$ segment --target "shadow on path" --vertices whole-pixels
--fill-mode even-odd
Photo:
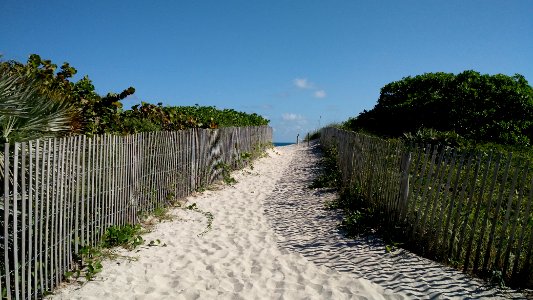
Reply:
[[[338,271],[352,273],[357,276],[365,278],[395,292],[400,292],[417,299],[448,299],[452,298],[469,299],[493,299],[497,298],[514,299],[523,299],[524,295],[509,291],[497,290],[480,280],[456,270],[418,256],[402,249],[386,254],[384,243],[378,239],[364,238],[353,239],[342,236],[336,226],[342,218],[339,211],[325,209],[325,202],[333,200],[337,197],[336,191],[323,189],[309,189],[308,187],[320,170],[318,164],[321,154],[317,144],[299,147],[290,166],[277,184],[275,189],[269,197],[264,200],[265,214],[270,221],[276,234],[280,237],[280,247],[297,252],[317,264],[325,265]]]

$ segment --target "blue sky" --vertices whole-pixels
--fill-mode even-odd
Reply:
[[[60,65],[65,60],[78,69],[78,76],[89,75],[99,93],[119,92],[130,86],[136,87],[136,94],[125,102],[126,106],[143,101],[168,105],[208,105],[258,113],[271,120],[276,142],[294,141],[297,136],[332,122],[341,122],[376,104],[381,86],[406,76],[439,71],[456,73],[469,69],[490,74],[523,74],[531,84],[533,76],[533,0],[413,1],[319,1],[309,0],[231,1],[53,1],[0,0],[0,53],[5,61],[12,59],[25,62],[30,54],[35,53]]]

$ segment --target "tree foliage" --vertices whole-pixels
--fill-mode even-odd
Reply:
[[[268,120],[254,113],[250,114],[236,111],[232,109],[225,109],[221,110],[211,106],[163,106],[161,102],[156,105],[144,102],[139,105],[134,105],[131,110],[124,111],[122,115],[122,122],[116,131],[126,134],[139,132],[164,130],[166,131],[181,130],[189,128],[208,128],[213,129],[221,127],[242,126],[251,126],[268,125]]]
[[[34,116],[45,120],[55,116],[50,109],[54,108],[58,109],[68,106],[67,115],[61,116],[68,120],[68,133],[79,133],[89,135],[106,133],[125,134],[150,131],[171,130],[180,130],[188,128],[213,128],[233,126],[250,126],[267,125],[269,121],[256,114],[249,114],[229,109],[220,110],[210,106],[183,106],[171,107],[164,106],[160,103],[156,105],[145,102],[134,106],[129,110],[124,110],[121,101],[135,92],[134,88],[130,87],[119,93],[109,93],[104,96],[98,95],[92,82],[87,75],[77,81],[73,81],[73,76],[77,73],[76,69],[66,62],[62,64],[60,68],[49,60],[44,59],[33,53],[25,64],[14,61],[0,62],[0,69],[4,70],[2,77],[8,81],[14,79],[19,87],[25,85],[31,88],[31,93],[19,94],[19,102],[31,106]],[[6,116],[15,116],[15,106],[0,102],[0,120],[6,119]],[[38,130],[33,127],[27,132]],[[65,133],[62,129],[56,133]]]
[[[0,65],[0,143],[24,141],[33,139],[57,136],[66,133],[70,131],[70,118],[74,111],[74,107],[59,94],[50,92],[44,93],[40,90],[40,85],[33,79],[29,79],[21,75],[14,75],[6,68]]]
[[[23,76],[29,81],[34,81],[40,87],[39,89],[42,94],[47,94],[51,93],[59,95],[74,106],[75,110],[71,115],[70,122],[71,132],[76,133],[81,133],[90,135],[108,132],[111,125],[119,121],[119,116],[122,107],[121,100],[135,92],[134,88],[130,87],[118,94],[110,93],[103,97],[97,94],[91,80],[86,76],[76,82],[72,81],[72,77],[77,73],[76,69],[66,62],[62,64],[61,68],[57,71],[57,65],[53,63],[49,60],[43,59],[38,54],[31,54],[26,64],[14,61],[2,62],[3,67],[9,69],[12,76]]]
[[[456,75],[448,73],[429,73],[407,78],[387,84],[382,88],[377,105],[371,111],[364,111],[357,117],[346,121],[345,126],[353,130],[361,130],[384,136],[395,137],[405,135],[418,136],[433,132],[437,135],[460,140],[464,138],[475,142],[489,142],[512,145],[529,146],[533,140],[533,89],[522,75],[507,76],[502,74],[492,75],[483,75],[474,71],[465,71]]]

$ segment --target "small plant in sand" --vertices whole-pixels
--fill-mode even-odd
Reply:
[[[390,253],[395,251],[399,249],[403,244],[403,243],[391,241],[388,241],[385,246],[385,249],[387,253]]]
[[[133,225],[127,224],[123,226],[112,226],[108,228],[102,237],[101,242],[96,246],[85,246],[80,249],[78,253],[74,256],[74,260],[77,266],[73,271],[69,271],[64,274],[67,279],[72,278],[77,282],[84,283],[79,281],[80,278],[84,278],[85,282],[93,280],[96,275],[103,270],[102,261],[105,259],[114,259],[121,257],[131,260],[135,260],[134,257],[121,256],[115,253],[111,248],[119,246],[129,250],[131,250],[143,244],[144,240],[140,235],[142,232],[142,227],[139,225]]]
[[[169,221],[174,219],[174,216],[170,214],[170,207],[162,206],[157,206],[152,213],[153,217],[159,221],[160,222],[165,221]],[[179,207],[179,202],[176,202],[178,203],[172,206]]]
[[[107,229],[102,238],[101,245],[105,248],[109,248],[113,247],[120,246],[126,249],[131,250],[144,243],[144,241],[140,234],[142,232],[142,228],[139,224],[135,225],[127,224],[123,226],[112,226]]]
[[[305,142],[307,142],[321,138],[320,137],[320,129],[318,129],[312,132],[308,132],[304,139]]]
[[[228,185],[232,185],[238,182],[237,181],[234,177],[231,176],[231,169],[229,165],[225,163],[221,162],[222,163],[218,163],[215,167],[215,169],[221,169],[222,171],[222,175],[224,183],[225,183]]]
[[[505,283],[504,278],[501,271],[497,270],[493,270],[491,273],[490,279],[489,281],[493,284],[501,288],[503,288],[506,286]]]
[[[165,218],[168,210],[166,207],[162,206],[158,206],[153,210],[152,215],[157,218],[162,217],[160,218]]]
[[[207,225],[205,230],[199,234],[197,235],[200,236],[201,236],[205,234],[211,230],[214,217],[212,213],[207,211],[200,210],[197,205],[196,203],[189,204],[191,205],[186,206],[186,209],[198,212],[204,215],[207,219]]]
[[[166,196],[165,197],[165,201],[171,205],[178,201],[175,200],[176,196],[174,192],[168,192]],[[173,190],[175,189],[175,185],[173,184],[166,189],[169,190]]]
[[[75,270],[71,271],[65,273],[66,279],[73,278],[77,281],[82,277],[87,281],[93,280],[96,274],[102,270],[102,260],[104,255],[99,247],[85,246],[79,250],[79,254],[75,255],[74,259],[77,264],[77,268]]]
[[[168,245],[166,243],[162,243],[161,240],[157,239],[156,240],[152,240],[146,245],[149,247],[154,247],[158,246],[165,247]]]
[[[316,178],[315,178],[309,188],[338,188],[340,181],[340,173],[339,169],[337,165],[337,150],[333,147],[323,149],[324,155],[320,161],[319,165],[320,167],[320,172]]]
[[[253,169],[253,165],[251,165],[251,161],[253,159],[252,154],[251,152],[244,152],[240,154],[240,157],[237,162],[238,162],[238,166],[239,168],[243,168],[250,164],[251,166],[251,169]]]

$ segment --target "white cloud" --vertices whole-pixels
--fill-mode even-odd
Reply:
[[[304,89],[313,89],[314,87],[315,86],[311,83],[305,78],[297,78],[293,80],[294,85],[299,88]]]
[[[314,97],[317,98],[325,98],[327,95],[325,91],[323,90],[318,90],[314,92]]]
[[[327,96],[326,91],[315,86],[315,84],[311,82],[306,78],[294,78],[293,83],[297,88],[301,89],[305,89],[314,91],[313,94],[314,97],[319,99],[324,98]]]
[[[285,121],[294,121],[301,120],[304,118],[300,115],[299,115],[292,113],[286,113],[282,114],[282,119]]]

